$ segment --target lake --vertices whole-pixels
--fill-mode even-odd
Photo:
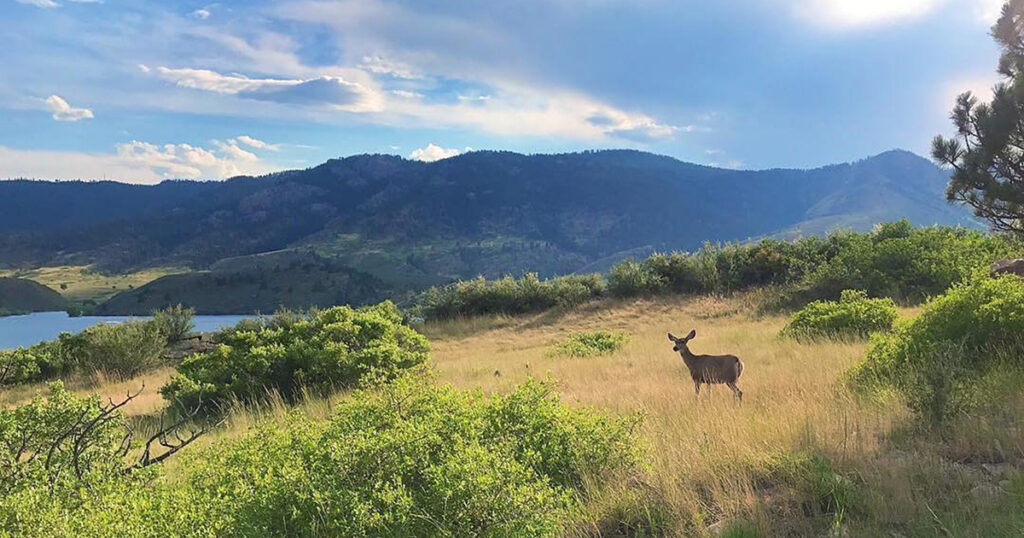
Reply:
[[[28,346],[55,338],[62,332],[76,333],[98,323],[117,323],[129,320],[140,320],[149,319],[149,316],[93,316],[71,317],[65,312],[41,312],[23,315],[0,317],[0,349],[4,349]],[[240,320],[255,317],[251,315],[197,315],[193,318],[196,331],[207,332],[234,325]]]

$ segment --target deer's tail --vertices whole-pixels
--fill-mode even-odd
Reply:
[[[738,358],[736,358],[736,363],[735,367],[736,375],[736,379],[738,380],[742,374],[743,370],[743,365],[742,361]]]

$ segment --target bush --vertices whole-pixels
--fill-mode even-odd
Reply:
[[[345,306],[316,311],[308,316],[300,316],[290,313],[268,319],[247,322],[218,334],[218,347],[213,351],[188,357],[177,368],[177,374],[160,391],[166,398],[189,408],[222,404],[234,399],[245,401],[263,398],[270,391],[277,391],[287,400],[292,400],[304,388],[321,391],[353,385],[368,375],[390,378],[404,370],[424,362],[428,354],[428,342],[423,336],[401,323],[402,317],[393,303],[385,302],[377,305],[355,309]]]
[[[436,319],[440,319],[487,314],[517,314],[544,310],[555,307],[573,307],[589,301],[604,294],[604,281],[600,275],[569,275],[541,281],[535,273],[528,273],[519,279],[509,276],[496,280],[488,280],[483,277],[462,281],[443,287],[434,287],[421,294],[417,300],[418,307],[425,316]]]
[[[27,404],[0,411],[0,536],[52,536],[180,535],[198,534],[171,524],[160,530],[154,528],[163,522],[147,522],[141,509],[158,497],[152,481],[158,474],[155,465],[167,459],[207,431],[203,428],[185,430],[180,423],[162,426],[158,432],[150,431],[140,443],[120,409],[140,393],[130,394],[120,401],[102,400],[97,396],[81,397],[70,394],[59,381],[50,384],[47,398],[37,397]]]
[[[970,406],[970,389],[973,383],[994,368],[1019,368],[1024,364],[1024,281],[1012,274],[994,279],[980,276],[950,289],[947,293],[927,304],[919,316],[899,326],[891,333],[876,335],[873,339],[865,361],[851,371],[851,381],[858,388],[894,387],[907,396],[912,407],[922,415],[938,420],[962,408]]]
[[[809,237],[790,242],[770,239],[744,244],[706,244],[696,252],[655,253],[643,261],[627,259],[613,266],[607,276],[607,294],[621,298],[678,293],[729,293],[759,286],[777,286],[781,292],[774,307],[799,308],[815,300],[838,300],[844,289],[861,289],[873,297],[889,297],[904,303],[920,303],[996,261],[1024,254],[1024,245],[1019,240],[964,229],[943,227],[915,228],[906,220],[881,224],[871,233],[834,232],[827,237]],[[599,275],[573,276],[541,281],[532,273],[518,280],[509,277],[492,281],[480,278],[431,289],[416,300],[425,317],[444,318],[493,313],[517,314],[561,306],[574,306],[603,296],[605,283]]]
[[[121,451],[124,434],[123,418],[119,415],[100,421],[102,407],[99,397],[80,398],[66,391],[60,381],[50,385],[47,399],[36,397],[32,402],[15,408],[0,410],[0,487],[0,499],[42,485],[61,491],[107,479],[121,470],[125,465]],[[75,444],[58,442],[95,421],[94,427],[87,431],[79,453]]]
[[[564,341],[556,345],[551,349],[550,354],[556,356],[580,357],[579,358],[613,354],[621,349],[627,339],[625,334],[599,330],[572,334]]]
[[[567,522],[595,486],[615,482],[641,469],[641,456],[635,433],[638,419],[615,417],[562,404],[550,384],[529,381],[506,396],[489,397],[437,385],[418,376],[405,375],[377,388],[359,390],[341,402],[329,420],[319,421],[295,415],[185,456],[180,478],[152,481],[132,489],[118,482],[105,489],[85,491],[80,501],[48,502],[45,483],[36,483],[32,511],[23,507],[29,500],[21,498],[20,518],[9,518],[5,529],[17,535],[82,536],[142,535],[443,537],[454,536],[561,536]]]
[[[1024,253],[1020,244],[1010,239],[965,229],[936,227],[924,228],[912,228],[906,220],[879,225],[872,234],[839,233],[829,237],[835,253],[816,268],[803,283],[803,299],[835,299],[843,289],[860,289],[875,297],[889,297],[905,303],[918,303],[939,294],[994,261]]]
[[[114,378],[126,379],[163,364],[161,357],[167,341],[165,334],[159,326],[151,321],[134,321],[115,324],[98,324],[77,334],[63,333],[56,339],[40,343],[30,347],[11,350],[0,350],[0,386],[21,383],[36,382],[70,375],[77,372],[88,374],[99,372]]]
[[[133,321],[116,324],[99,324],[69,338],[65,343],[68,348],[66,352],[73,356],[80,369],[87,372],[97,371],[114,378],[127,379],[157,367],[162,364],[161,356],[166,344],[166,337],[159,325],[148,321]]]
[[[196,311],[192,308],[184,308],[181,304],[161,310],[158,310],[153,313],[153,322],[161,331],[166,336],[166,340],[171,343],[179,341],[188,336],[194,328],[193,318]]]
[[[652,273],[648,267],[632,259],[626,259],[612,267],[608,275],[608,290],[612,296],[622,298],[661,293],[667,288],[668,283],[662,275]]]
[[[869,299],[864,291],[844,290],[839,302],[825,301],[814,301],[793,315],[781,335],[797,339],[808,339],[828,337],[866,338],[871,332],[887,331],[891,329],[898,316],[897,308],[892,299],[885,298],[877,299]]]

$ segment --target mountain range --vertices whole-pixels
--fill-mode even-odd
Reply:
[[[312,168],[216,182],[166,181],[153,187],[104,182],[0,181],[0,267],[91,265],[101,270],[120,271],[159,266],[187,267],[211,275],[262,275],[262,290],[276,287],[267,276],[313,259],[318,270],[359,284],[359,296],[378,296],[394,290],[411,290],[481,274],[492,277],[537,270],[542,276],[600,269],[623,257],[659,250],[692,250],[706,241],[742,241],[761,237],[818,234],[837,228],[868,229],[878,222],[906,218],[918,225],[942,224],[980,227],[967,210],[944,201],[948,173],[913,153],[895,150],[856,162],[805,170],[780,169],[756,171],[718,169],[630,149],[547,155],[479,151],[427,164],[388,155],[362,155],[332,160]],[[174,294],[145,290],[160,279],[119,299],[119,311],[129,302],[148,309]],[[331,292],[331,300],[345,299],[345,294]]]

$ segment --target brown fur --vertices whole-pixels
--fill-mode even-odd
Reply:
[[[688,348],[687,342],[696,336],[695,328],[685,338],[677,338],[668,332],[668,339],[673,342],[674,346],[673,350],[679,352],[690,373],[695,385],[695,392],[699,396],[701,384],[726,384],[741,403],[743,393],[736,384],[743,371],[743,363],[739,358],[733,355],[695,355]]]

